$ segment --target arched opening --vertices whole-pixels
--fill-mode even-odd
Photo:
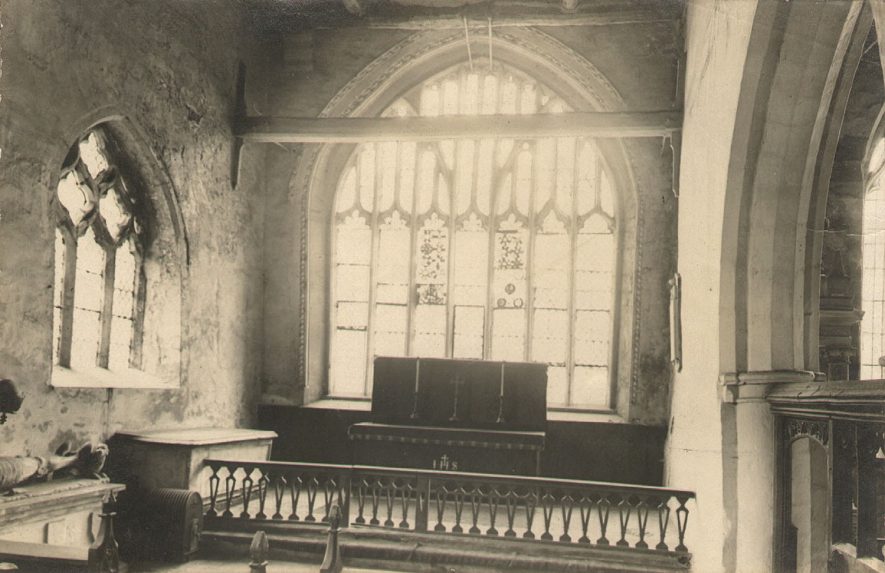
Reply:
[[[182,327],[181,308],[186,241],[176,201],[164,176],[151,158],[143,156],[137,132],[121,118],[97,122],[75,140],[61,166],[52,198],[56,224],[52,385],[59,387],[142,387],[175,388],[180,384]]]
[[[611,411],[629,395],[633,364],[634,294],[638,209],[631,169],[620,141],[577,138],[511,140],[484,138],[434,143],[408,133],[399,141],[305,148],[291,186],[307,189],[304,273],[307,295],[302,307],[307,319],[302,364],[314,396],[369,396],[373,355],[394,354],[545,361],[550,365],[549,406]],[[375,116],[532,113],[619,108],[619,97],[604,81],[590,90],[586,77],[599,79],[599,72],[581,78],[575,73],[592,65],[536,31],[520,30],[495,38],[494,59],[476,55],[469,61],[461,38],[448,39],[415,58],[396,50],[397,59],[381,70],[372,65],[332,99],[324,114],[346,113]],[[421,250],[446,255],[433,263],[439,274],[419,265]],[[547,52],[556,50],[579,62],[566,72]],[[509,262],[498,256],[516,244]]]

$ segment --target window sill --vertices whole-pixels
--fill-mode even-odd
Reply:
[[[624,418],[613,412],[586,411],[576,410],[547,410],[547,422],[569,422],[592,423],[625,423]]]
[[[336,410],[371,411],[371,399],[345,398],[322,398],[322,399],[303,405],[303,407],[308,408]]]
[[[51,386],[58,388],[102,388],[125,389],[178,389],[178,384],[168,382],[158,377],[135,369],[117,370],[112,370],[97,368],[75,369],[62,367],[55,365],[52,371]]]

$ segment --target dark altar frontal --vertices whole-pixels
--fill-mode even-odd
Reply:
[[[374,365],[374,382],[372,400],[372,421],[352,425],[348,431],[353,447],[353,464],[470,472],[539,475],[540,457],[545,445],[547,368],[545,364],[433,358],[376,357]]]

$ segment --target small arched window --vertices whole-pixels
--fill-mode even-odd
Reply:
[[[549,406],[609,409],[611,405],[613,338],[618,253],[617,196],[605,160],[592,139],[576,137],[511,139],[490,137],[434,141],[401,140],[357,145],[339,178],[333,215],[329,394],[336,397],[371,396],[373,358],[378,355],[444,357],[547,362]],[[508,115],[572,111],[552,90],[517,69],[497,63],[480,62],[476,67],[462,65],[437,75],[408,91],[385,110],[383,116]]]
[[[142,267],[144,227],[139,193],[122,175],[113,143],[103,130],[96,128],[78,140],[71,148],[64,162],[56,190],[57,219],[55,257],[54,324],[53,360],[55,365],[76,369],[102,368],[121,371],[141,368],[141,344],[145,282]]]
[[[862,232],[863,236],[862,255],[863,262],[862,275],[862,307],[864,314],[861,322],[860,367],[860,379],[876,379],[885,378],[885,371],[880,360],[885,354],[885,176],[885,138],[880,137],[871,150],[867,161],[866,184],[863,203]]]

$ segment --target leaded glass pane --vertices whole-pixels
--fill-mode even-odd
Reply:
[[[485,322],[485,308],[481,306],[475,306],[457,305],[454,312],[454,343],[453,356],[460,358],[482,358]]]
[[[375,159],[375,149],[374,145],[365,145],[362,149],[358,157],[358,179],[357,184],[359,188],[360,204],[363,210],[368,212],[372,212],[374,208],[375,198],[375,174],[376,170]]]
[[[569,385],[569,380],[567,368],[563,367],[548,367],[548,373],[547,396],[549,406],[563,406],[568,405]]]
[[[415,345],[413,355],[425,357],[444,357],[446,353],[446,306],[438,304],[418,304],[415,310]]]
[[[78,241],[74,298],[73,329],[71,351],[71,366],[76,367],[95,367],[98,354],[98,349],[101,333],[101,315],[103,307],[104,289],[105,251],[96,241],[92,228],[90,226]]]
[[[609,370],[606,366],[592,367],[579,366],[575,368],[574,377],[571,385],[572,393],[570,399],[571,405],[577,407],[607,407],[610,400],[610,391],[611,387]]]
[[[497,308],[493,310],[492,357],[495,360],[523,361],[525,357],[525,341],[526,319],[524,309],[502,308]]]
[[[80,159],[87,168],[92,178],[96,180],[101,173],[108,168],[108,162],[100,143],[98,133],[92,132],[79,143],[79,151]]]
[[[107,191],[105,196],[100,199],[99,206],[101,216],[112,239],[116,241],[120,238],[131,220],[132,216],[122,202],[116,189],[112,188]]]
[[[365,331],[337,329],[333,335],[331,360],[333,365],[331,371],[330,386],[335,396],[346,397],[350,396],[355,397],[364,396],[366,389],[366,367],[367,337]]]
[[[375,312],[374,327],[374,343],[376,356],[404,356],[406,351],[407,325],[407,317],[408,309],[406,305],[377,304]]]
[[[379,212],[385,212],[393,207],[395,196],[395,186],[396,166],[397,144],[394,142],[377,143],[379,150],[378,156],[380,172],[379,206],[378,207]]]
[[[78,226],[95,208],[94,196],[87,186],[79,182],[77,175],[74,171],[70,171],[59,180],[57,189],[57,193],[59,201],[66,210],[74,226]]]
[[[488,232],[481,228],[477,230],[460,230],[456,233],[455,242],[455,263],[454,276],[455,280],[453,296],[455,304],[464,304],[485,307],[487,295],[488,270],[487,265],[488,239]]]
[[[137,277],[137,261],[133,252],[134,246],[131,239],[115,250],[115,266],[113,311],[108,368],[113,369],[124,369],[129,367],[135,315],[135,288]]]

